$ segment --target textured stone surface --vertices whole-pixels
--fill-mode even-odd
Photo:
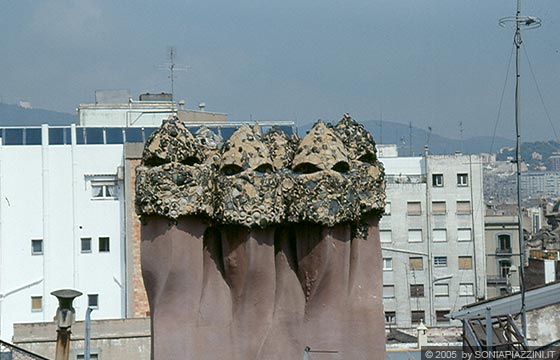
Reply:
[[[171,118],[163,122],[162,126],[157,131],[153,132],[147,141],[144,150],[142,162],[148,165],[158,165],[166,163],[181,163],[188,164],[199,163],[202,161],[201,156],[196,146],[193,135],[190,133],[184,124],[175,118]]]
[[[349,164],[346,150],[340,138],[336,136],[333,130],[321,122],[317,122],[299,144],[292,165],[293,172],[292,177],[293,182],[291,190],[286,195],[289,204],[288,211],[288,220],[295,223],[300,222],[309,222],[332,226],[338,223],[354,220],[358,215],[357,201],[354,188],[348,176]]]
[[[278,171],[284,171],[291,168],[291,165],[300,140],[296,135],[288,136],[283,131],[278,128],[272,128],[264,135],[264,141],[268,148],[274,168]]]
[[[203,152],[199,150],[194,137],[183,123],[174,118],[165,121],[160,128],[151,135],[146,144],[142,159],[142,165],[137,168],[136,181],[136,204],[138,213],[144,215],[158,215],[174,219],[180,216],[202,214],[210,217],[213,213],[214,174],[212,164],[201,164],[204,158]]]
[[[263,136],[258,125],[242,125],[225,143],[207,128],[200,128],[193,137],[181,122],[171,119],[149,138],[142,164],[137,171],[137,209],[142,218],[142,266],[151,312],[153,330],[152,355],[154,359],[295,359],[303,357],[305,347],[338,351],[336,359],[384,359],[384,322],[382,300],[382,271],[378,224],[385,201],[383,169],[376,156],[374,138],[349,116],[345,115],[335,127],[318,121],[302,140],[274,128]]]
[[[348,152],[340,138],[336,135],[334,131],[321,121],[317,121],[313,126],[307,135],[303,138],[298,146],[292,165],[292,169],[297,172],[304,173],[314,172],[323,170],[347,171],[348,167]]]
[[[284,205],[279,188],[280,176],[275,172],[267,146],[261,140],[262,136],[258,125],[251,127],[243,124],[224,145],[221,155],[219,173],[217,177],[217,196],[215,218],[218,223],[244,225],[250,227],[264,227],[281,222],[284,214]]]
[[[384,208],[385,200],[385,191],[384,170],[383,166],[379,161],[376,155],[375,143],[372,136],[362,125],[358,123],[346,113],[335,128],[335,131],[345,145],[348,150],[350,162],[350,166],[349,177],[351,180],[359,206],[359,213],[361,217],[371,211],[379,213]]]
[[[205,165],[185,165],[178,163],[171,163],[153,167],[142,166],[137,168],[137,184],[138,206],[143,214],[148,215],[156,214],[176,219],[180,216],[202,214],[210,216],[213,212],[212,203],[212,193],[214,178],[212,169]]]
[[[205,163],[210,164],[217,166],[219,165],[219,158],[218,154],[221,149],[223,145],[223,139],[217,134],[216,134],[210,129],[202,125],[195,133],[195,141],[196,145],[203,155],[205,160]]]

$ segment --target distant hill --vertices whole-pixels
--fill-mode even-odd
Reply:
[[[543,142],[537,142],[523,143],[521,147],[521,156],[523,160],[527,165],[530,171],[537,171],[555,169],[550,158],[551,156],[560,154],[560,142],[554,141],[545,141]],[[514,148],[502,149],[502,151],[497,154],[497,160],[504,160],[511,159],[516,157],[516,152]]]
[[[28,109],[20,107],[16,105],[4,104],[0,104],[0,126],[38,126],[42,124],[57,125],[68,125],[77,122],[77,115],[73,114],[53,111],[40,109]]]
[[[381,125],[379,120],[372,120],[368,121],[362,121],[367,130],[371,132],[376,142],[380,144],[397,144],[400,156],[419,155],[423,154],[425,145],[428,141],[428,131],[414,126],[410,130],[409,125],[395,122],[383,121],[383,133],[380,134]],[[430,154],[452,154],[458,151],[468,154],[473,154],[495,152],[502,147],[515,145],[514,140],[498,137],[482,136],[467,138],[462,141],[457,139],[453,139],[438,135],[432,132],[429,139],[429,150]],[[312,123],[300,126],[300,136],[310,129]],[[412,137],[412,147],[410,144]]]

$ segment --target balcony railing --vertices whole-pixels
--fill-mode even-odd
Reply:
[[[415,184],[426,183],[426,177],[422,175],[386,175],[385,178],[387,183],[390,184]]]
[[[511,256],[512,254],[512,249],[510,248],[503,248],[499,247],[501,248],[496,248],[496,255],[506,255]]]
[[[507,278],[499,275],[488,275],[487,278],[487,284],[507,284]]]

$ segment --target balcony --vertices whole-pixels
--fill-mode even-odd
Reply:
[[[511,256],[512,254],[513,253],[511,248],[505,248],[499,247],[501,248],[496,248],[496,250],[495,254],[498,256]]]
[[[507,284],[507,278],[499,275],[488,275],[487,278],[487,284],[490,285],[494,285]]]
[[[422,175],[387,175],[386,174],[385,179],[388,184],[417,184],[426,183],[426,177]]]

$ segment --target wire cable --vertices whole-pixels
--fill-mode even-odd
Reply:
[[[512,44],[511,49],[511,51],[509,55],[509,59],[506,73],[506,77],[504,82],[504,86],[502,89],[502,95],[500,99],[500,104],[498,107],[498,116],[496,116],[496,121],[494,124],[494,130],[492,133],[492,142],[490,146],[490,150],[489,153],[491,153],[494,148],[494,142],[496,139],[496,130],[498,129],[498,125],[500,121],[500,117],[502,113],[502,105],[504,101],[504,96],[506,92],[507,85],[509,77],[509,70],[511,67],[511,61],[513,58],[513,54],[515,46],[515,44]]]
[[[552,129],[554,133],[555,137],[558,142],[560,142],[560,138],[559,138],[555,128],[552,121],[548,110],[546,106],[535,75],[530,61],[526,47],[523,42],[522,45],[529,68],[535,84],[539,97],[547,118]]]
[[[497,128],[499,123],[505,92],[507,86],[512,60],[514,52],[515,45],[513,42],[512,47],[509,59],[505,78],[504,85],[502,90],[501,97],[499,105],[498,112],[496,119],[492,137],[492,140],[490,148],[489,153],[492,153],[496,135]]]

